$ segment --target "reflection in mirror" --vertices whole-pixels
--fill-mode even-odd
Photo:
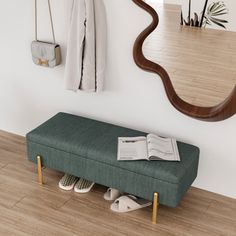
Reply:
[[[181,25],[199,27],[221,28],[226,29],[228,22],[228,17],[229,11],[225,2],[224,1],[202,0],[197,1],[187,0],[182,0],[181,24]]]
[[[176,2],[180,3],[182,6],[183,19],[186,20],[182,23],[185,25],[196,25],[209,28],[218,29],[225,29],[231,31],[236,31],[236,17],[235,13],[236,5],[236,0],[176,0]],[[200,23],[198,24],[195,23]]]
[[[155,0],[146,0],[146,2],[154,8],[159,15],[159,27],[144,41],[143,51],[146,58],[163,66],[169,74],[174,87],[178,95],[184,100],[194,105],[201,106],[214,106],[225,100],[229,95],[236,84],[236,32],[232,32],[221,30],[198,28],[196,27],[180,26],[180,22],[181,6],[175,5],[165,5],[155,2]]]

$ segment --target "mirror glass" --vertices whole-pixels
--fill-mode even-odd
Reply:
[[[181,5],[175,5],[161,4],[152,0],[145,1],[157,11],[160,20],[159,25],[155,31],[145,40],[143,48],[144,54],[146,58],[159,64],[165,68],[169,74],[177,94],[184,100],[194,105],[203,106],[213,106],[218,104],[227,98],[236,84],[236,32],[222,29],[217,26],[203,28],[186,26],[180,26],[181,16]],[[233,29],[232,23],[231,28]]]

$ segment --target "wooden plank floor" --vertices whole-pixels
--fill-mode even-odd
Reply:
[[[25,138],[15,135],[0,131],[0,236],[8,236],[12,235],[16,236],[27,235],[47,236],[88,235],[104,236],[108,235],[147,236],[157,235],[200,236],[231,236],[236,235],[236,200],[228,198],[199,189],[193,188],[188,192],[178,208],[172,209],[164,206],[160,206],[159,215],[159,223],[153,226],[150,221],[151,207],[127,214],[115,214],[109,210],[110,203],[102,199],[103,193],[106,189],[102,186],[96,186],[91,193],[83,195],[61,191],[57,186],[58,181],[62,174],[58,172],[47,169],[44,172],[46,183],[43,187],[39,186],[37,182],[37,171],[35,165],[27,161],[25,143]]]

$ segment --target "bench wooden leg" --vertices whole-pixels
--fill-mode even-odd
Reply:
[[[152,222],[153,224],[157,224],[158,207],[159,205],[159,197],[158,193],[154,193],[153,200],[153,207],[152,218]]]
[[[43,181],[42,168],[42,160],[41,156],[37,156],[37,160],[38,170],[38,176],[39,184],[42,185],[43,185]]]

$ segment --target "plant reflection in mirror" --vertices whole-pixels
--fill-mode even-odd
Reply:
[[[225,24],[229,22],[228,21],[224,19],[220,18],[223,16],[228,14],[228,9],[223,1],[217,1],[219,2],[214,2],[209,5],[207,9],[206,13],[204,16],[204,27],[208,26],[206,25],[210,25],[214,24],[218,26],[226,29],[226,28]]]
[[[202,13],[201,14],[201,18],[195,11],[193,17],[191,15],[191,4],[191,0],[189,0],[188,8],[188,14],[187,19],[184,19],[183,14],[183,12],[181,12],[181,25],[191,26],[198,27],[205,27],[208,25],[216,25],[223,28],[226,28],[225,25],[228,21],[224,19],[221,18],[225,15],[229,12],[224,2],[222,1],[212,2],[208,7],[208,1],[210,0],[205,0],[205,1]]]

